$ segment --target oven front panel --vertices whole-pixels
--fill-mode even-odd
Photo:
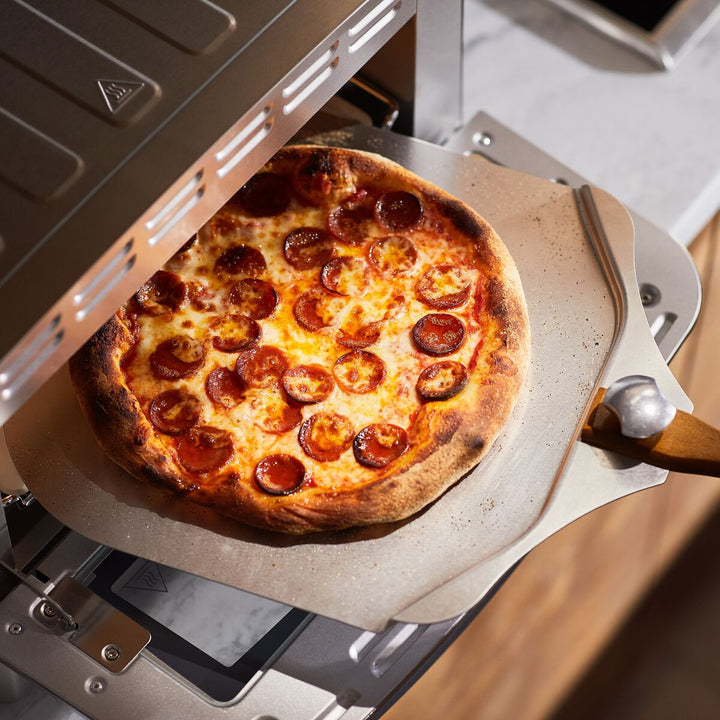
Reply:
[[[0,254],[3,259],[0,296],[0,424],[4,422],[47,378],[284,143],[294,135],[356,72],[416,14],[415,0],[274,0],[268,3],[228,0],[219,5],[193,0],[174,5],[172,18],[137,0],[73,0],[61,3],[9,1],[0,26],[0,154],[6,159],[0,172]],[[17,41],[30,35],[33,43]]]

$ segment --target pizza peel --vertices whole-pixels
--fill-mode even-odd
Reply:
[[[295,538],[247,528],[199,507],[192,507],[132,479],[103,455],[81,415],[65,369],[58,373],[5,425],[9,454],[23,480],[44,507],[69,528],[99,543],[375,632],[394,620],[426,624],[454,617],[473,607],[522,556],[557,530],[591,510],[620,497],[663,482],[668,472],[579,442],[583,421],[598,389],[618,377],[640,373],[652,376],[677,409],[691,411],[691,405],[670,373],[648,329],[634,275],[633,222],[624,207],[608,194],[590,186],[577,190],[392,133],[359,126],[323,137],[322,142],[372,151],[391,158],[470,204],[496,228],[518,265],[528,303],[532,335],[531,367],[524,390],[509,422],[483,462],[422,513],[400,523]]]

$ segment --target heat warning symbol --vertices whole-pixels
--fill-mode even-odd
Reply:
[[[97,80],[97,84],[105,102],[109,110],[113,113],[117,112],[130,98],[141,90],[145,86],[145,82],[124,80]]]
[[[126,589],[143,590],[161,592],[169,592],[162,575],[160,568],[155,562],[148,561],[143,564],[139,570],[122,588]]]

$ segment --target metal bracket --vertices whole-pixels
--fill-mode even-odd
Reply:
[[[71,577],[63,577],[48,595],[48,600],[52,603],[54,608],[64,608],[65,613],[71,613],[76,622],[75,631],[68,638],[70,642],[108,670],[114,673],[118,673],[124,670],[148,644],[151,638],[150,632]],[[52,624],[57,620],[48,611],[47,601],[38,606],[35,615],[46,624]]]
[[[28,577],[0,560],[0,601],[19,585],[27,587],[40,601],[33,607],[32,616],[48,629],[56,628],[62,633],[71,633],[67,640],[112,673],[118,673],[124,670],[148,644],[151,638],[150,632],[69,576],[63,577],[47,594]]]
[[[13,589],[19,585],[23,585],[29,589],[42,601],[38,607],[45,608],[44,613],[46,617],[52,617],[53,623],[59,622],[67,632],[77,628],[77,624],[74,618],[69,614],[59,605],[41,590],[30,578],[4,562],[0,560],[0,576],[2,576],[2,583],[3,592],[0,599],[4,597]]]

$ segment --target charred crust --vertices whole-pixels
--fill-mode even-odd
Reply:
[[[387,165],[377,162],[376,158],[367,155],[359,154],[354,154],[349,156],[348,161],[348,165],[351,172],[358,175],[373,179],[374,182],[382,185],[388,174]]]
[[[504,299],[502,290],[502,286],[496,277],[489,277],[485,283],[486,305],[486,309],[496,317],[502,314],[502,308],[504,303]]]
[[[325,152],[318,150],[310,154],[301,164],[298,168],[297,173],[299,177],[313,177],[319,174],[323,174],[329,177],[337,174],[337,163],[333,158],[333,156]]]
[[[454,228],[473,242],[484,246],[490,231],[490,227],[474,213],[468,210],[467,206],[457,200],[448,198],[441,198],[437,204],[438,210],[444,217],[448,219]]]
[[[146,463],[139,468],[140,476],[154,486],[161,486],[166,485],[163,477],[151,466]]]

